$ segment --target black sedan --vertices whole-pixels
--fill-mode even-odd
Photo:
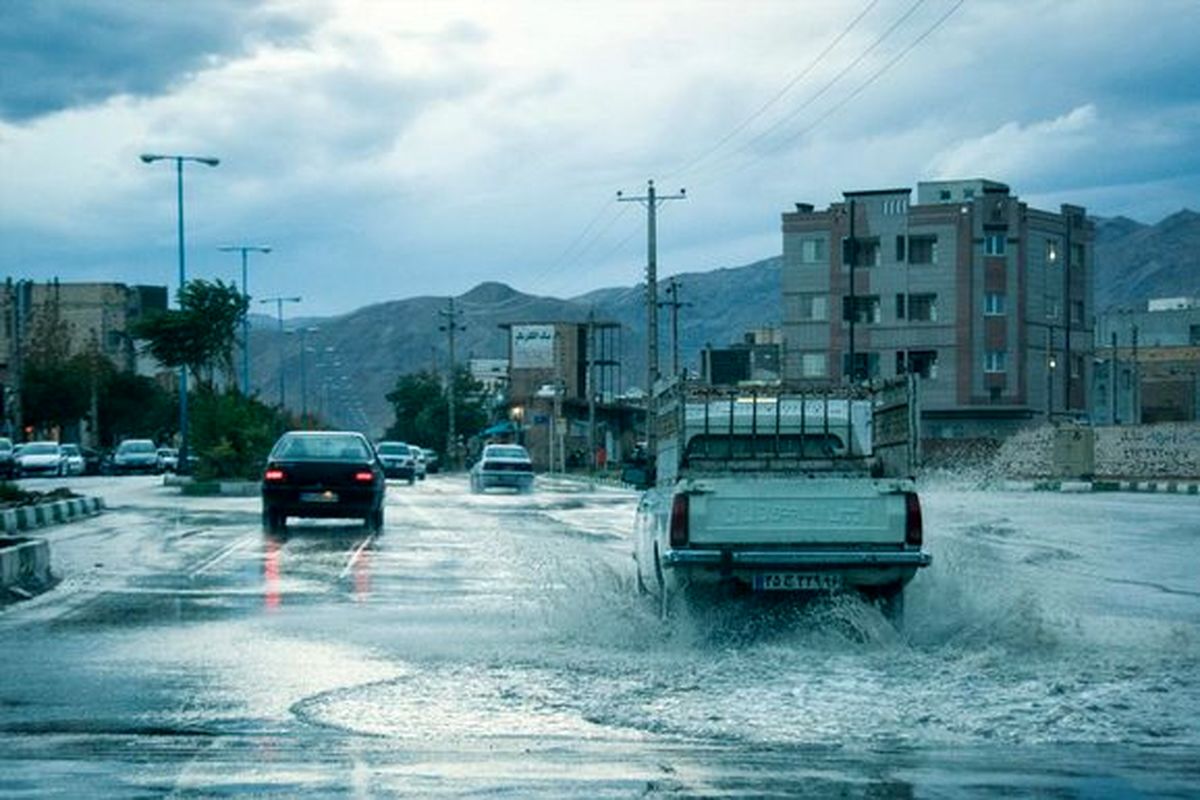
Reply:
[[[383,526],[383,506],[386,484],[382,467],[369,441],[358,432],[294,431],[283,434],[270,453],[262,481],[263,525],[269,531],[279,533],[285,531],[288,517],[317,518],[359,518],[370,528],[379,531]]]

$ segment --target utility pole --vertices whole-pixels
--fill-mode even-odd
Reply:
[[[1111,331],[1111,338],[1112,354],[1110,371],[1111,385],[1111,424],[1116,425],[1119,423],[1119,415],[1117,407],[1118,399],[1118,336],[1116,330]]]
[[[1140,365],[1138,359],[1139,329],[1136,322],[1132,327],[1131,335],[1132,355],[1132,375],[1131,398],[1132,402],[1131,419],[1132,424],[1142,424],[1142,412],[1140,404]]]
[[[447,387],[448,407],[448,436],[447,455],[451,463],[451,468],[459,468],[457,439],[455,425],[456,406],[455,389],[455,335],[457,331],[462,331],[466,328],[458,324],[458,317],[462,312],[454,308],[454,298],[450,297],[447,302],[447,309],[439,311],[439,315],[446,319],[445,324],[439,326],[439,330],[448,333],[449,358]]]
[[[691,302],[679,302],[678,297],[678,289],[684,285],[673,276],[668,279],[668,285],[664,293],[671,299],[658,302],[659,307],[665,307],[670,309],[672,334],[672,375],[678,377],[680,373],[679,356],[680,347],[679,340],[679,309],[693,306]]]
[[[686,199],[686,190],[682,189],[676,195],[657,195],[653,180],[649,180],[646,196],[624,197],[621,191],[617,193],[617,202],[639,202],[644,204],[648,212],[647,229],[646,305],[647,309],[647,378],[646,401],[647,456],[653,462],[656,453],[657,439],[655,429],[656,405],[654,387],[659,376],[658,361],[657,235],[656,228],[656,214],[658,205],[665,201]]]
[[[1064,288],[1063,295],[1064,301],[1064,411],[1070,414],[1072,407],[1072,368],[1071,337],[1073,310],[1074,309],[1071,292],[1071,274],[1073,257],[1071,236],[1075,215],[1069,212],[1064,214],[1065,230],[1065,247]]]
[[[277,296],[275,297],[260,299],[260,304],[272,303],[276,305],[278,325],[280,356],[279,391],[279,403],[281,411],[285,410],[285,368],[284,347],[285,337],[284,333],[283,308],[283,303],[299,303],[303,299],[298,296],[289,297]]]

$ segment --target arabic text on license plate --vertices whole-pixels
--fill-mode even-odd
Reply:
[[[336,493],[327,490],[323,492],[318,492],[302,493],[299,498],[302,502],[325,503],[337,502],[338,498]]]
[[[807,573],[785,572],[758,573],[754,577],[754,588],[758,591],[823,591],[839,589],[842,585],[841,575],[836,573]]]

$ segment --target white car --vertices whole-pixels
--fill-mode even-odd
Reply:
[[[19,477],[42,476],[59,476],[64,474],[64,463],[60,446],[57,442],[49,441],[38,441],[24,444],[16,457],[16,472]]]
[[[494,487],[513,488],[524,494],[532,491],[534,487],[534,476],[532,463],[528,453],[523,446],[512,444],[493,444],[485,447],[479,459],[473,466],[470,473],[470,487],[472,492],[479,493]]]
[[[72,476],[85,474],[85,460],[79,445],[75,444],[62,444],[60,448],[63,464],[63,474]]]
[[[414,445],[410,445],[410,450],[413,456],[414,474],[417,480],[425,480],[427,472],[427,460],[423,449]]]

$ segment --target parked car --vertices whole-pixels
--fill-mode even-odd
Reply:
[[[170,447],[161,447],[157,449],[158,469],[159,472],[173,472],[177,471],[178,465],[178,449]]]
[[[151,439],[129,439],[120,443],[112,457],[111,470],[113,474],[130,474],[139,473],[150,474],[158,471],[158,457],[157,448]]]
[[[414,483],[416,474],[414,457],[412,452],[413,448],[404,442],[392,441],[382,441],[375,447],[386,477],[405,479],[410,484]]]
[[[426,458],[423,449],[414,445],[410,445],[410,450],[413,456],[414,466],[414,473],[417,480],[425,480],[427,471]]]
[[[14,477],[16,469],[13,444],[10,438],[0,437],[0,479],[10,480]]]
[[[436,451],[428,448],[424,448],[423,451],[425,455],[426,463],[426,472],[429,474],[435,474],[439,472],[440,468],[440,464],[439,457]]]
[[[359,432],[293,431],[284,434],[276,443],[269,455],[262,482],[262,515],[264,528],[273,533],[285,533],[288,517],[317,518],[360,518],[368,528],[378,531],[383,528],[386,485],[383,466],[368,440]]]
[[[472,467],[470,474],[470,485],[472,492],[479,493],[494,487],[514,488],[523,494],[532,491],[534,486],[533,466],[528,453],[523,446],[511,444],[495,444],[485,446],[479,459]]]
[[[85,460],[79,445],[75,444],[61,444],[60,448],[63,464],[62,474],[71,476],[84,474],[85,470]]]
[[[19,477],[44,476],[59,476],[63,474],[64,467],[63,458],[59,443],[52,441],[38,441],[24,444],[19,450],[16,459],[16,472]]]

